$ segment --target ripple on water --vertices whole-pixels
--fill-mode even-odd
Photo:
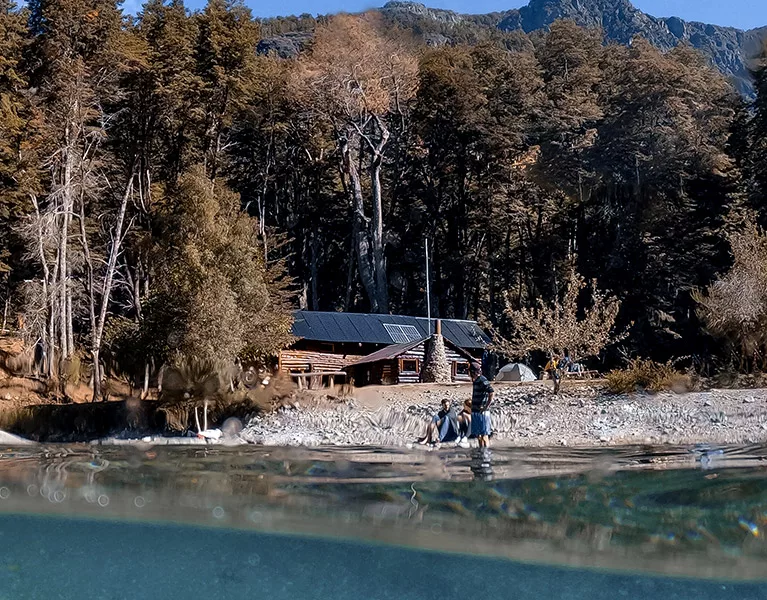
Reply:
[[[137,454],[135,449],[123,447],[87,448],[72,446],[53,453],[31,449],[0,455],[0,511],[104,516],[131,520],[176,521],[234,528],[314,533],[330,536],[357,537],[445,550],[478,552],[528,559],[589,564],[708,576],[746,577],[761,576],[767,555],[764,533],[767,523],[767,452],[764,447],[722,448],[502,449],[487,451],[453,449],[431,452],[356,447],[329,449],[157,447]]]

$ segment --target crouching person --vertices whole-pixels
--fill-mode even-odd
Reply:
[[[439,442],[448,442],[455,441],[459,438],[460,428],[456,412],[448,398],[441,401],[441,409],[433,418],[427,429],[426,435],[418,441],[421,444],[435,444]]]

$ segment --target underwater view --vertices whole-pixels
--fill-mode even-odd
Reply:
[[[48,445],[4,449],[0,461],[0,598],[174,598],[370,599],[525,598],[767,599],[767,543],[767,447],[562,449],[413,451],[368,448],[300,449],[251,447]]]

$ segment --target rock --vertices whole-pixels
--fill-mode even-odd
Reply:
[[[425,33],[424,36],[424,40],[427,46],[434,47],[441,47],[450,44],[451,40],[447,37],[439,33]]]
[[[409,15],[414,15],[443,23],[454,24],[458,23],[464,20],[462,16],[450,10],[431,8],[421,3],[408,1],[395,0],[386,3],[380,10],[385,14],[393,15],[399,12],[405,15],[409,19]]]
[[[272,54],[284,59],[294,58],[309,45],[313,36],[312,32],[290,32],[263,39],[257,44],[257,54],[266,55]]]

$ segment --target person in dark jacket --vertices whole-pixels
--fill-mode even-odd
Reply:
[[[460,429],[457,413],[448,399],[441,400],[441,409],[433,418],[428,427],[426,436],[419,440],[419,444],[435,444],[438,442],[448,442],[458,440]]]
[[[476,437],[480,448],[484,448],[488,447],[491,430],[490,416],[488,410],[494,395],[494,390],[489,381],[481,374],[481,366],[475,362],[470,365],[470,375],[473,382],[472,397],[471,434]]]

